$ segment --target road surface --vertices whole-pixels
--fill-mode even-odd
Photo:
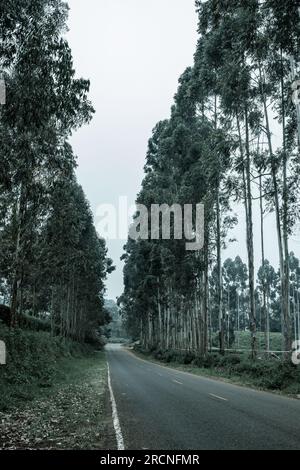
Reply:
[[[262,392],[178,371],[143,360],[119,345],[107,345],[107,354],[110,370],[111,383],[124,443],[125,449],[134,450],[141,449],[148,450],[263,449],[300,449],[300,400],[286,398],[274,394]]]

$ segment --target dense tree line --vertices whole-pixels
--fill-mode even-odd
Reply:
[[[297,0],[281,2],[270,0],[197,0],[196,5],[199,16],[199,38],[193,67],[187,69],[181,77],[170,119],[158,123],[149,142],[145,168],[145,176],[137,202],[150,208],[151,204],[195,204],[202,202],[205,206],[204,249],[195,253],[186,251],[184,240],[150,240],[129,240],[125,248],[124,293],[119,301],[129,329],[139,335],[146,348],[193,349],[203,355],[207,354],[211,328],[218,331],[220,352],[224,352],[229,331],[235,329],[228,324],[228,311],[237,309],[236,301],[231,299],[238,276],[241,291],[246,292],[242,297],[244,315],[241,326],[250,330],[252,357],[257,355],[257,327],[261,323],[265,331],[267,348],[271,321],[270,304],[273,303],[283,336],[283,350],[291,351],[294,322],[293,278],[295,257],[289,253],[289,238],[299,217],[299,141],[297,115],[293,100],[293,84],[299,58],[300,25]],[[232,212],[232,205],[243,203],[246,223],[247,265],[238,258],[234,261],[229,260],[223,265],[222,256],[228,230],[238,222]],[[274,270],[265,258],[265,236],[264,215],[272,211],[276,221],[276,237],[280,270]],[[261,260],[254,260],[254,229],[261,231]],[[253,214],[255,200],[259,201],[261,220],[256,224]],[[255,265],[260,265],[259,273],[255,273]]]
[[[6,103],[0,110],[0,286],[3,303],[10,307],[10,323],[13,327],[21,324],[24,315],[42,318],[50,324],[53,333],[83,341],[94,336],[97,329],[107,321],[103,299],[105,276],[113,269],[103,240],[98,237],[94,227],[92,214],[82,189],[77,183],[75,174],[76,160],[69,142],[72,131],[91,120],[94,110],[88,98],[89,81],[75,78],[71,51],[65,37],[68,6],[61,0],[13,0],[0,3],[0,69],[6,84]]]

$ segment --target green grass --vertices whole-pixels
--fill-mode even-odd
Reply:
[[[0,340],[4,341],[6,345],[7,355],[7,365],[0,365],[0,411],[7,411],[21,404],[26,400],[31,400],[38,393],[40,389],[51,387],[58,377],[60,373],[60,363],[61,359],[78,358],[91,354],[92,349],[84,345],[71,341],[57,337],[52,337],[48,332],[40,332],[17,329],[10,329],[0,323]]]
[[[104,449],[115,444],[111,427],[111,411],[109,406],[107,388],[107,366],[104,352],[95,352],[91,347],[57,337],[52,337],[49,332],[18,329],[10,329],[0,323],[0,340],[5,341],[7,350],[7,365],[0,365],[0,449]]]
[[[246,332],[235,332],[235,341],[232,348],[241,349],[251,349],[251,343],[250,332]],[[270,333],[270,350],[274,351],[278,351],[282,350],[282,337],[281,333]],[[259,350],[264,350],[265,346],[264,333],[257,332],[257,344]],[[239,337],[239,343],[238,340],[238,335]],[[214,342],[215,344],[215,339]]]
[[[114,442],[110,411],[107,400],[107,366],[104,353],[100,352],[89,357],[81,358],[65,358],[58,362],[59,368],[52,386],[48,388],[35,389],[32,400],[24,400],[22,406],[19,400],[19,406],[7,412],[0,413],[0,449],[97,449],[114,448]]]

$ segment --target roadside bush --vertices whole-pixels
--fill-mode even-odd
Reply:
[[[87,334],[86,335],[84,339],[85,343],[87,344],[95,350],[99,351],[103,350],[104,347],[106,343],[106,338],[96,331],[94,330],[92,331],[91,331]]]
[[[298,391],[295,393],[299,393],[300,389],[300,372],[299,367],[297,367],[291,363],[287,362],[281,362],[277,363],[273,363],[269,364],[268,371],[265,371],[265,374],[261,374],[260,377],[262,386],[267,387],[265,388],[276,390],[280,390],[287,389],[293,386]]]
[[[223,358],[225,363],[230,366],[234,366],[241,363],[241,356],[240,356],[236,354],[231,354],[227,356],[224,356],[224,358]]]
[[[229,354],[231,355],[220,356],[218,361],[220,366],[226,368],[227,368],[230,370],[235,370],[237,365],[239,365],[241,362],[241,358],[239,355],[235,354]]]
[[[163,354],[163,359],[166,363],[177,362],[178,358],[176,354],[172,351],[165,351]]]
[[[207,368],[211,368],[216,367],[220,365],[220,361],[222,360],[222,356],[218,355],[220,354],[213,353],[212,354],[208,354],[203,360],[203,367]]]
[[[300,389],[300,369],[289,362],[280,361],[272,359],[252,361],[253,360],[244,358],[237,361],[229,356],[223,358],[222,365],[223,371],[229,375],[239,376],[248,380],[255,385],[265,389],[274,390],[293,390],[293,393],[299,393]]]
[[[193,361],[193,365],[200,368],[206,368],[208,369],[216,367],[220,364],[220,361],[222,357],[218,354],[214,353],[210,353],[205,356],[206,357],[197,356]]]
[[[195,355],[191,352],[188,352],[176,350],[164,350],[159,348],[153,351],[147,351],[146,354],[150,354],[157,360],[168,363],[174,362],[175,363],[183,364],[187,365],[193,363],[191,362],[195,359]]]
[[[193,366],[201,368],[203,367],[203,364],[204,358],[200,357],[201,356],[196,356],[192,363]]]
[[[195,359],[195,354],[191,352],[188,352],[184,354],[183,359],[183,363],[186,365],[193,363],[193,362]]]
[[[38,332],[19,329],[11,329],[0,323],[0,340],[4,341],[6,345],[7,358],[6,365],[0,365],[0,410],[5,410],[14,405],[17,399],[31,398],[31,391],[32,387],[48,387],[52,385],[54,379],[59,372],[58,360],[71,357],[81,357],[89,354],[93,351],[89,346],[80,344],[60,337],[53,337],[47,332]]]
[[[163,360],[163,351],[160,349],[157,350],[153,352],[153,357],[158,360]]]
[[[289,393],[300,394],[300,366],[295,366],[290,362],[286,362],[271,358],[267,359],[260,359],[253,361],[245,354],[230,353],[223,356],[217,353],[208,353],[205,357],[197,356],[193,352],[188,352],[157,349],[152,355],[156,359],[166,363],[175,363],[187,365],[191,365],[197,368],[214,370],[216,375],[224,377],[239,377],[247,383],[250,383],[261,388],[271,390],[283,390]],[[148,350],[147,355],[151,354]]]
[[[23,329],[28,329],[32,331],[46,331],[50,332],[51,330],[51,324],[50,319],[46,318],[40,318],[32,316],[28,314],[24,314],[20,317],[19,322],[19,326]]]

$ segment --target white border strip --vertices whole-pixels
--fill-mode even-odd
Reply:
[[[116,403],[111,383],[111,379],[110,372],[109,364],[107,362],[108,374],[108,383],[110,394],[110,398],[112,409],[112,413],[113,423],[115,431],[117,443],[118,451],[125,450],[124,441],[122,433],[119,419],[117,409]]]
[[[209,394],[210,396],[223,401],[228,401],[228,399],[221,397],[212,393]]]

